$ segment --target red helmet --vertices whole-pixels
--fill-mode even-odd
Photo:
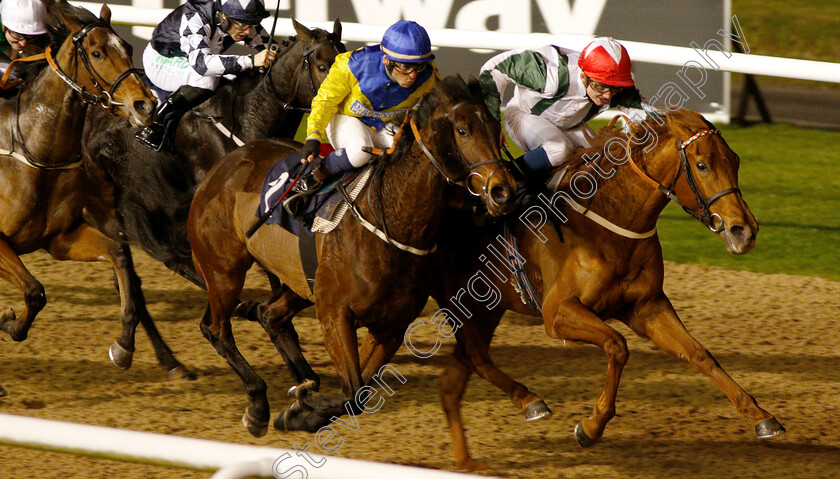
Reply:
[[[618,42],[608,37],[594,40],[584,48],[578,59],[578,65],[590,79],[606,85],[624,87],[633,86],[634,82],[631,73],[631,62],[626,49]]]

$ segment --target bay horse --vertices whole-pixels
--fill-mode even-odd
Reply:
[[[512,286],[512,265],[488,254],[491,265],[477,257],[492,245],[499,247],[500,224],[476,228],[455,214],[443,226],[454,233],[442,238],[435,267],[428,279],[435,300],[461,318],[467,310],[471,315],[456,332],[455,360],[439,378],[440,397],[450,427],[457,466],[464,468],[477,467],[468,450],[459,408],[470,376],[474,371],[507,393],[520,408],[542,400],[499,370],[488,356],[489,343],[505,309],[542,317],[549,337],[596,345],[604,351],[608,361],[605,383],[591,415],[574,427],[574,438],[581,447],[593,446],[602,436],[608,421],[616,415],[615,404],[621,373],[629,354],[624,336],[603,321],[616,318],[669,354],[684,361],[711,379],[743,415],[751,420],[760,439],[784,434],[785,428],[728,375],[708,351],[685,328],[663,290],[664,269],[661,245],[654,229],[659,215],[671,199],[724,239],[728,252],[742,255],[753,249],[759,226],[738,189],[739,159],[712,124],[694,111],[670,111],[664,121],[651,119],[633,125],[631,136],[606,127],[590,148],[578,151],[572,161],[579,168],[571,174],[572,186],[551,197],[543,195],[542,200],[522,213],[512,230],[524,262],[524,269],[541,312],[525,304],[527,289]],[[498,279],[499,305],[491,308],[470,295],[456,295],[479,270]],[[577,180],[587,174],[589,179],[578,185],[581,195],[572,194]],[[582,187],[597,177],[597,188]]]
[[[130,245],[137,245],[168,268],[202,288],[202,279],[196,274],[186,233],[187,214],[195,187],[209,169],[227,153],[237,147],[236,138],[245,142],[270,137],[291,138],[338,53],[346,50],[341,40],[341,25],[339,19],[334,22],[332,33],[319,29],[310,29],[292,19],[297,36],[284,41],[273,65],[263,74],[256,70],[242,74],[232,81],[223,80],[211,98],[184,115],[179,124],[175,138],[176,152],[153,152],[134,138],[134,128],[100,111],[89,111],[82,146],[83,165],[90,185],[86,206],[87,219],[97,229],[119,243],[123,257],[131,258]],[[143,304],[142,324],[151,338],[160,364],[169,371],[178,363],[157,331]],[[134,350],[133,334],[130,339],[122,338],[111,346],[110,357],[121,369],[130,367]]]
[[[123,257],[118,255],[118,245],[83,221],[86,190],[80,157],[83,124],[89,104],[109,115],[115,114],[139,128],[152,123],[156,101],[134,68],[131,59],[131,47],[118,36],[110,26],[110,8],[102,6],[99,18],[84,9],[72,6],[63,1],[46,1],[49,29],[64,41],[54,54],[51,47],[46,53],[49,66],[44,68],[13,97],[0,99],[0,121],[4,125],[0,139],[0,181],[3,193],[0,197],[0,276],[20,289],[24,297],[24,307],[19,317],[12,308],[0,313],[0,328],[17,341],[24,341],[37,314],[46,304],[45,288],[25,267],[18,256],[43,249],[59,260],[95,261],[108,260],[114,268],[120,292],[123,334],[137,326],[134,305],[136,289],[131,287],[133,270]]]
[[[417,128],[400,136],[392,154],[378,157],[370,183],[359,193],[368,199],[357,204],[357,216],[373,223],[387,242],[368,231],[361,221],[348,214],[332,233],[315,235],[318,265],[312,292],[301,269],[297,238],[278,225],[264,225],[249,239],[244,234],[254,224],[261,184],[272,164],[296,151],[299,145],[270,141],[254,142],[230,153],[211,171],[197,189],[189,214],[188,232],[197,271],[207,285],[208,307],[201,321],[201,332],[241,378],[250,401],[242,420],[250,433],[259,437],[267,432],[269,413],[265,384],[235,346],[230,320],[249,269],[255,262],[276,278],[274,299],[261,317],[273,319],[264,325],[279,351],[285,346],[277,341],[276,328],[292,316],[272,314],[280,310],[298,311],[302,302],[314,301],[328,352],[343,381],[344,398],[333,399],[316,392],[317,386],[297,387],[297,403],[276,417],[274,427],[283,430],[301,429],[315,431],[333,418],[359,409],[352,399],[399,348],[406,327],[422,310],[428,298],[429,288],[417,285],[427,266],[426,256],[439,236],[439,226],[450,196],[448,182],[461,184],[477,194],[493,216],[511,211],[516,184],[502,164],[497,145],[501,127],[485,107],[477,82],[466,83],[459,77],[450,77],[438,82],[434,90],[421,101],[412,119]],[[364,326],[381,343],[362,367],[359,360],[356,328]],[[404,251],[414,247],[414,254]]]

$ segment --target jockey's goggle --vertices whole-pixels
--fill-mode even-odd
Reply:
[[[609,85],[604,84],[594,80],[586,76],[588,86],[590,86],[595,92],[600,93],[608,93],[617,94],[621,89],[621,87]]]
[[[5,33],[12,39],[16,41],[24,41],[22,40],[30,41],[34,40],[38,35],[33,35],[21,34],[9,29],[5,27],[4,28]]]
[[[392,69],[399,73],[403,75],[409,75],[413,73],[419,73],[423,71],[428,67],[428,63],[413,63],[409,64],[400,62],[390,61],[390,65]]]

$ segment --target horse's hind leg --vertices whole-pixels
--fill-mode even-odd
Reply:
[[[558,303],[551,301],[552,295],[544,303],[543,315],[547,334],[553,338],[577,341],[597,345],[604,351],[608,360],[604,387],[597,401],[591,416],[582,420],[575,428],[574,433],[575,439],[580,446],[587,447],[595,444],[602,436],[607,423],[615,416],[616,410],[615,403],[621,374],[629,356],[625,338],[573,298],[565,299]],[[552,303],[557,305],[552,308]]]
[[[24,310],[22,316],[18,317],[12,308],[0,312],[0,329],[9,334],[14,341],[22,341],[26,339],[29,330],[37,314],[46,304],[46,297],[43,285],[35,279],[23,264],[18,256],[5,241],[0,240],[0,276],[17,287],[24,294]]]
[[[495,386],[509,396],[513,403],[520,409],[524,411],[526,422],[545,418],[551,415],[551,411],[542,399],[528,390],[526,386],[514,380],[496,366],[489,355],[489,348],[495,331],[504,312],[500,307],[495,310],[477,314],[470,318],[465,319],[456,333],[458,344],[462,346],[465,360],[475,373]]]
[[[114,364],[123,369],[128,369],[131,365],[134,349],[136,327],[138,323],[142,322],[155,348],[160,364],[168,370],[171,375],[191,380],[195,376],[176,360],[158,332],[148,312],[142,291],[140,278],[136,275],[130,251],[127,246],[116,243],[97,230],[82,222],[78,227],[66,234],[54,238],[46,249],[55,258],[61,260],[94,261],[108,260],[114,268],[121,302],[121,319],[123,326],[122,334],[112,345],[109,351],[109,355]]]
[[[272,282],[273,294],[267,305],[260,304],[252,314],[265,330],[278,351],[282,356],[287,367],[297,383],[290,392],[299,386],[304,386],[317,391],[320,385],[320,378],[312,369],[305,357],[300,345],[299,337],[294,327],[292,320],[297,313],[312,305],[310,301],[298,295],[284,284]]]
[[[741,414],[751,419],[755,427],[757,436],[761,439],[782,435],[786,430],[770,413],[759,407],[755,399],[736,383],[721,367],[706,348],[693,338],[680,320],[667,297],[663,296],[654,300],[637,306],[631,317],[625,322],[639,335],[649,339],[658,347],[675,357],[683,360],[700,372],[710,377],[713,381],[730,400]]]

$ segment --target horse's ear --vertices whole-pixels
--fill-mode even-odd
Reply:
[[[315,37],[311,31],[307,27],[300,23],[294,18],[292,18],[293,26],[298,36],[302,41],[311,42],[315,40]]]
[[[106,24],[106,25],[110,25],[111,15],[111,11],[107,4],[103,4],[100,11],[100,20]]]
[[[468,80],[467,85],[472,95],[478,98],[484,98],[482,93],[480,84],[477,78],[471,75]]]
[[[335,38],[337,42],[341,40],[342,26],[339,18],[337,18],[334,22],[333,30],[332,34]]]
[[[78,18],[73,14],[61,11],[58,13],[62,23],[69,29],[71,33],[75,33],[82,29],[84,25],[79,18]]]

